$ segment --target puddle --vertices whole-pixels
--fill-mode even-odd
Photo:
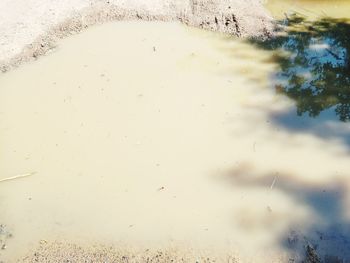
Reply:
[[[325,0],[269,0],[266,3],[266,7],[268,8],[275,18],[279,19],[284,18],[286,14],[295,13],[301,14],[313,20],[323,16],[331,17],[336,18],[342,18],[349,17],[350,9],[349,2],[346,0],[333,0],[331,1]]]
[[[341,127],[338,131],[332,128],[329,134],[330,128],[325,126],[329,126],[330,122],[338,120],[345,122],[350,121],[350,94],[349,90],[350,84],[350,47],[349,43],[350,21],[349,11],[350,7],[348,1],[317,1],[317,5],[314,1],[269,1],[268,6],[273,14],[284,14],[284,18],[279,18],[278,23],[281,28],[280,32],[276,38],[264,42],[252,41],[255,46],[264,50],[270,50],[273,54],[271,60],[279,64],[279,69],[273,74],[272,83],[277,93],[287,96],[295,102],[296,114],[285,113],[287,115],[277,117],[281,123],[291,129],[302,129],[311,130],[323,136],[339,136],[348,143],[350,137]],[[345,13],[339,11],[339,9],[348,11]],[[310,8],[315,12],[310,15]],[[324,9],[328,12],[319,12]],[[316,121],[309,118],[317,118]],[[297,114],[300,118],[295,118]],[[346,127],[348,125],[340,125]]]
[[[80,35],[65,39],[54,53],[1,76],[0,128],[1,132],[0,143],[1,147],[0,172],[2,178],[35,172],[32,176],[1,183],[1,221],[11,229],[13,236],[8,242],[4,256],[14,257],[40,240],[71,240],[75,242],[91,241],[108,243],[120,241],[133,244],[193,243],[202,246],[226,247],[237,240],[231,238],[237,235],[235,222],[236,198],[243,198],[244,191],[235,191],[216,180],[214,176],[234,164],[253,149],[253,141],[245,141],[243,147],[235,144],[235,127],[246,118],[241,106],[259,98],[256,94],[265,92],[256,86],[256,81],[247,81],[239,71],[253,72],[256,67],[260,67],[259,82],[268,84],[267,74],[274,65],[258,62],[267,56],[263,51],[255,52],[249,45],[234,40],[228,41],[221,35],[187,28],[178,24],[146,23],[129,23],[121,22],[93,28]],[[225,49],[242,50],[242,57],[235,60],[226,54]],[[267,239],[264,230],[257,240],[245,237],[244,245]],[[247,59],[244,52],[256,58],[257,62]],[[256,200],[253,194],[249,202]],[[259,205],[264,214],[265,207]],[[240,147],[246,148],[242,153]]]
[[[350,203],[348,176],[350,171],[349,162],[348,123],[333,119],[320,123],[313,118],[315,126],[309,129],[295,129],[283,123],[289,117],[296,120],[295,102],[287,96],[276,92],[270,77],[280,73],[281,66],[269,48],[264,48],[219,34],[201,31],[170,23],[120,22],[92,28],[81,34],[61,41],[58,49],[47,56],[0,76],[0,179],[35,172],[30,176],[0,183],[0,221],[12,232],[1,255],[10,262],[36,247],[40,240],[66,240],[79,243],[125,244],[136,246],[165,246],[182,245],[197,248],[212,248],[238,255],[243,261],[268,262],[302,258],[305,254],[302,250],[307,242],[318,245],[323,253],[335,253],[349,257],[348,244],[350,215],[345,208]]]

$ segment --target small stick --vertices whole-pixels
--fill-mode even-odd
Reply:
[[[332,56],[338,60],[342,60],[343,59],[329,49],[327,48],[326,47],[326,51],[330,53]]]
[[[3,182],[16,179],[30,176],[36,173],[34,172],[30,173],[29,173],[15,176],[6,178],[0,180],[0,182]]]
[[[272,190],[276,181],[276,176],[275,176],[271,185],[270,188]]]

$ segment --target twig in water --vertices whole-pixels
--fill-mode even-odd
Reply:
[[[338,60],[342,60],[342,58],[337,55],[337,54],[330,50],[331,49],[326,48],[326,51],[331,54],[334,58]]]
[[[30,173],[29,173],[15,176],[6,178],[0,180],[0,182],[3,182],[16,179],[30,176],[36,173],[34,172]]]
[[[276,176],[275,176],[271,185],[270,188],[272,190],[276,181]]]

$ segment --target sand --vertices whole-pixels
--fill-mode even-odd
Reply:
[[[0,15],[1,19],[0,28],[0,70],[4,72],[15,66],[44,54],[56,46],[58,40],[68,35],[77,33],[92,25],[109,21],[134,19],[172,21],[177,20],[189,25],[206,29],[225,32],[242,37],[265,37],[270,35],[272,31],[271,17],[263,7],[261,0],[227,0],[223,1],[215,0],[152,0],[145,1],[139,0],[66,0],[62,1],[48,0],[2,0],[0,4]]]

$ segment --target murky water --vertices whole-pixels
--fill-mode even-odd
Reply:
[[[336,18],[342,18],[349,17],[350,8],[349,3],[347,0],[291,0],[266,0],[266,5],[275,18],[285,18],[285,14],[296,13],[301,14],[309,17],[309,19],[315,19],[326,16]]]
[[[284,94],[296,102],[298,116],[305,115],[312,117],[337,118],[342,121],[348,121],[350,117],[350,47],[349,43],[350,21],[350,4],[346,1],[317,1],[317,5],[314,1],[286,1],[284,5],[290,4],[285,11],[285,18],[279,20],[281,32],[276,39],[264,42],[256,42],[256,47],[274,51],[274,59],[280,66],[280,70],[274,75],[276,92]],[[316,12],[322,8],[328,11],[327,16],[325,12],[310,14],[306,11],[311,8]],[[278,10],[282,6],[271,1],[270,4]],[[347,13],[337,12],[338,8],[348,11]],[[304,11],[298,11],[299,7],[304,7]],[[272,12],[277,12],[272,7]]]
[[[0,76],[0,179],[35,172],[31,176],[0,183],[0,223],[5,224],[13,235],[6,241],[7,247],[0,255],[10,261],[24,254],[41,240],[68,240],[79,243],[89,242],[109,244],[118,243],[147,246],[165,246],[182,245],[197,248],[209,247],[238,255],[243,261],[264,262],[303,258],[305,244],[317,244],[322,255],[333,254],[349,257],[350,187],[348,178],[350,171],[348,106],[347,44],[345,34],[335,34],[336,30],[347,30],[347,23],[333,20],[309,20],[288,14],[288,32],[272,42],[240,41],[223,35],[191,29],[178,24],[162,23],[120,22],[92,28],[81,34],[62,41],[55,52],[35,62]]]

